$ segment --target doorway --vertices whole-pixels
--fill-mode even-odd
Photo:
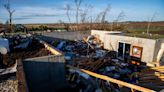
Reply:
[[[118,57],[124,60],[127,60],[130,56],[130,52],[131,44],[130,44],[123,42],[119,42],[118,49]]]

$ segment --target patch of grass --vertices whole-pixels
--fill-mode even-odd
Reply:
[[[164,32],[164,27],[153,27],[149,29],[149,33],[154,34],[164,34],[163,30]],[[147,28],[132,28],[127,30],[129,31],[127,32],[134,33],[147,33]]]
[[[125,34],[126,36],[137,37],[143,38],[154,39],[162,39],[160,38],[164,39],[164,35],[160,35],[152,34],[151,35],[147,34],[135,33],[128,33],[130,34]]]

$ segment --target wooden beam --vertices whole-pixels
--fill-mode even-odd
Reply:
[[[87,40],[83,38],[84,42],[85,41],[93,50],[94,48],[91,44],[87,42]]]
[[[52,54],[57,55],[61,55],[64,54],[60,51],[56,49],[50,45],[43,41],[42,42],[47,50],[49,50]]]
[[[101,75],[87,70],[81,69],[80,70],[94,77],[105,80],[109,82],[110,82],[120,85],[130,88],[140,91],[145,92],[156,92],[153,90],[142,87],[132,84],[125,82],[112,78],[111,78],[107,76]]]
[[[107,76],[95,73],[87,70],[81,69],[67,65],[67,67],[74,69],[80,70],[81,71],[87,74],[96,78],[98,78],[109,82],[117,84],[123,86],[136,90],[144,92],[156,92],[156,91],[149,89],[139,86],[132,84],[122,81],[112,78],[111,78]]]

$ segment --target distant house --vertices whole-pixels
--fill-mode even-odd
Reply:
[[[14,28],[14,29],[17,33],[18,31],[21,32],[26,32],[27,30],[27,29],[24,25],[20,24],[16,24]]]
[[[124,34],[120,32],[111,31],[93,30],[91,31],[91,35],[95,35],[99,36],[100,40],[104,43],[104,48],[109,50],[113,50],[118,52],[117,57],[124,60],[130,58],[131,61],[140,61],[144,62],[149,65],[155,65],[157,66],[164,65],[164,37],[162,36],[157,35],[153,36],[154,35],[146,36],[143,34],[139,35],[129,34]]]

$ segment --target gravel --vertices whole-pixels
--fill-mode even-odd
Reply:
[[[0,83],[0,92],[17,92],[17,87],[18,89],[17,85],[18,87],[18,83],[16,79],[9,79],[7,80],[6,80]]]

